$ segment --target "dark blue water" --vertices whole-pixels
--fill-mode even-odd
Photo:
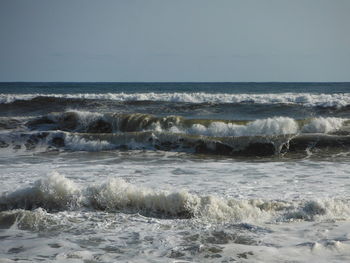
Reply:
[[[28,83],[24,82],[14,82],[10,83],[0,83],[0,93],[6,93],[27,94],[40,93],[44,94],[55,93],[65,94],[74,93],[117,93],[122,92],[126,93],[153,92],[157,93],[166,92],[194,92],[217,93],[229,93],[233,94],[246,93],[285,93],[289,92],[300,93],[346,93],[350,92],[350,82],[340,83],[279,83],[275,82],[271,83],[90,83],[66,83],[44,82],[36,83],[32,82]]]

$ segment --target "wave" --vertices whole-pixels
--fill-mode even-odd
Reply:
[[[203,196],[193,194],[184,190],[171,192],[151,189],[129,183],[119,178],[112,179],[100,185],[92,185],[85,188],[80,188],[72,181],[57,173],[37,181],[33,186],[8,193],[4,193],[0,198],[0,227],[8,226],[13,220],[4,220],[4,217],[16,218],[17,215],[24,216],[20,209],[36,211],[40,208],[52,212],[71,210],[77,210],[85,208],[113,212],[139,213],[146,216],[164,218],[200,218],[206,220],[238,222],[286,222],[298,220],[305,220],[309,221],[329,219],[336,220],[350,220],[350,205],[349,200],[332,199],[320,200],[260,200],[256,199],[242,200],[221,198],[213,195]],[[44,211],[38,211],[45,215]],[[16,212],[9,212],[11,210]]]
[[[51,98],[66,99],[93,100],[103,100],[126,101],[152,101],[175,102],[198,103],[243,103],[266,104],[294,104],[315,107],[344,107],[350,105],[350,97],[348,93],[330,94],[293,93],[265,94],[238,94],[216,93],[205,93],[201,92],[193,93],[151,93],[136,93],[132,94],[124,93],[108,93],[94,94],[90,93],[78,94],[0,94],[0,104],[8,104],[17,101],[28,101],[42,98],[47,100]]]
[[[178,116],[172,116],[158,117],[148,114],[142,114],[138,113],[130,114],[104,114],[92,112],[80,111],[69,111],[61,113],[54,113],[28,121],[26,124],[31,130],[57,130],[92,133],[108,133],[149,131],[179,133],[210,136],[216,137],[235,136],[281,135],[286,134],[309,133],[330,133],[341,129],[344,124],[349,124],[349,119],[330,117],[321,117],[308,119],[299,121],[288,117],[276,117],[263,119],[259,119],[254,121],[230,121],[203,119],[188,119]]]
[[[289,153],[303,153],[315,150],[326,153],[330,151],[337,152],[348,152],[350,147],[350,137],[347,130],[335,130],[331,134],[323,133],[302,133],[295,121],[288,118],[281,121],[278,118],[274,120],[257,121],[242,125],[219,123],[214,122],[206,126],[197,123],[179,133],[178,127],[174,126],[168,130],[154,130],[134,132],[99,133],[89,133],[58,131],[4,131],[0,133],[0,152],[9,153],[8,151],[22,153],[30,151],[41,152],[62,150],[67,151],[99,151],[122,150],[156,150],[233,156],[271,156]],[[302,127],[312,128],[314,123],[310,122]],[[335,120],[324,120],[330,123]],[[228,136],[233,134],[242,136]],[[285,123],[289,125],[280,125]]]
[[[30,210],[18,209],[0,212],[0,229],[7,229],[15,226],[20,229],[35,231],[45,230],[54,228],[61,224],[63,219],[57,220],[54,215],[41,208],[36,208],[38,209]]]
[[[0,132],[0,148],[13,150],[19,152],[31,150],[38,151],[65,150],[72,151],[98,151],[122,149],[142,149],[186,152],[238,156],[269,156],[294,152],[301,152],[310,149],[336,149],[340,151],[348,151],[350,138],[349,119],[329,117],[325,118],[321,117],[303,120],[297,120],[287,117],[278,117],[248,121],[222,121],[206,119],[188,119],[178,116],[157,117],[149,114],[107,114],[79,111],[68,111],[59,113],[54,113],[39,117],[34,117],[26,121],[9,118],[10,123],[15,122],[18,128],[5,129]]]
[[[35,182],[33,187],[21,189],[5,196],[0,203],[0,207],[5,207],[9,205],[14,209],[18,208],[22,208],[30,210],[41,207],[50,210],[56,210],[67,209],[68,207],[72,207],[78,204],[81,197],[80,192],[78,188],[73,182],[66,178],[58,174],[53,174],[53,175],[44,180],[40,180]],[[2,208],[0,210],[8,210]]]
[[[119,150],[159,150],[209,154],[230,155],[273,155],[279,146],[274,146],[286,140],[284,136],[276,138],[265,137],[247,138],[214,138],[182,134],[175,134],[163,132],[136,132],[112,134],[105,134],[58,132],[36,132],[24,133],[4,133],[0,134],[0,148],[4,149],[8,149],[16,152],[23,153],[30,151],[42,152],[62,149],[69,151],[92,151]]]

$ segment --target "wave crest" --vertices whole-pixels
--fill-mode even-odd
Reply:
[[[211,195],[203,196],[192,194],[184,190],[171,192],[151,189],[128,183],[122,179],[118,178],[111,179],[103,184],[90,186],[84,189],[78,189],[72,181],[57,174],[44,179],[37,181],[33,187],[26,188],[9,194],[3,194],[0,200],[1,210],[22,209],[33,209],[42,208],[51,211],[56,211],[70,209],[80,209],[84,207],[91,209],[103,210],[111,212],[116,211],[138,213],[148,216],[166,218],[200,218],[204,220],[243,222],[270,222],[304,220],[310,221],[327,219],[340,220],[350,220],[350,206],[347,200],[328,199],[324,200],[293,200],[289,201],[263,200],[252,199],[248,200],[226,199]],[[3,226],[17,216],[11,216],[14,212],[1,212],[0,221]]]
[[[175,192],[170,193],[165,191],[161,191],[157,192],[150,189],[135,186],[126,182],[121,179],[112,179],[109,181],[101,185],[88,188],[89,203],[94,207],[105,210],[112,210],[129,209],[139,211],[145,211],[149,213],[156,214],[160,213],[166,216],[191,217],[197,214],[197,207],[200,202],[200,198],[185,191]]]
[[[129,101],[156,101],[175,102],[198,103],[243,103],[266,104],[292,104],[303,105],[313,107],[342,107],[350,105],[350,97],[347,93],[329,94],[292,93],[266,94],[239,94],[217,93],[205,93],[201,92],[187,93],[158,93],[151,92],[147,93],[137,93],[133,94],[123,93],[110,93],[94,94],[90,93],[80,94],[0,94],[0,103],[5,104],[12,103],[19,100],[31,100],[39,98],[79,99],[102,100]]]
[[[1,210],[15,209],[19,208],[28,209],[33,209],[41,207],[50,210],[57,210],[73,208],[73,207],[78,206],[81,198],[81,194],[79,188],[75,186],[74,182],[55,172],[54,174],[44,179],[39,180],[34,183],[33,187],[26,188],[18,190],[9,194],[6,194],[1,197],[0,204]]]
[[[346,121],[346,120],[341,118],[329,117],[326,118],[322,117],[318,117],[320,118],[315,118],[313,119],[308,123],[302,127],[301,131],[304,133],[328,133],[333,132],[338,130],[343,126]]]
[[[270,135],[275,135],[296,134],[300,131],[297,123],[294,119],[286,117],[276,117],[274,118],[270,118],[258,120],[250,122],[245,125],[240,125],[232,123],[216,122],[212,122],[207,127],[201,124],[193,124],[189,129],[182,131],[176,127],[171,128],[170,131],[175,132],[182,132],[192,134],[202,135],[215,137],[238,136],[247,136]]]

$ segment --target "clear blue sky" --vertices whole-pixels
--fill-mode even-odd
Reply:
[[[40,0],[0,0],[0,81],[350,81],[350,0],[113,0],[60,0],[56,1]]]

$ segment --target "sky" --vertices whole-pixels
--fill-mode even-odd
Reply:
[[[0,0],[0,81],[46,81],[167,82],[178,81],[219,82],[264,81],[305,82],[311,81],[320,82],[332,81],[337,82],[350,81],[350,0],[135,0]]]

